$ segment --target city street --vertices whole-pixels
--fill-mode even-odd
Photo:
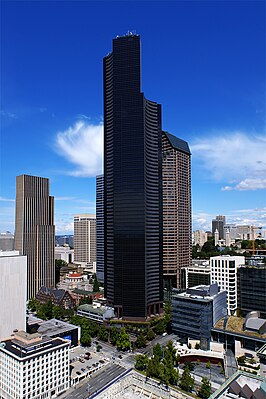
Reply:
[[[75,387],[72,387],[67,393],[62,395],[61,398],[74,399],[79,399],[77,398],[83,399],[88,398],[89,394],[92,394],[98,391],[105,386],[110,382],[125,372],[127,369],[119,365],[114,364],[110,364],[105,367],[94,374],[93,377],[85,379],[79,384]]]

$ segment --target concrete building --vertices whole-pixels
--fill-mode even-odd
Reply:
[[[237,226],[233,224],[225,224],[223,228],[224,230],[224,238],[226,235],[227,230],[229,233],[230,240],[235,240],[237,237]]]
[[[190,159],[191,155],[188,143],[167,132],[162,132],[162,170],[163,192],[163,267],[164,283],[166,287],[172,287],[181,288],[181,267],[191,267],[192,255],[191,218],[191,163]]]
[[[219,239],[224,239],[224,226],[226,222],[225,216],[220,215],[219,214],[216,218],[212,220],[212,233],[213,237],[216,229],[217,229],[219,233]]]
[[[238,371],[230,377],[223,385],[208,398],[210,399],[235,399],[239,398],[252,399],[265,399],[266,395],[266,386],[265,379],[242,371]]]
[[[245,260],[244,256],[237,256],[224,255],[220,256],[210,257],[211,275],[211,284],[217,283],[220,288],[227,291],[227,306],[228,314],[234,314],[237,308],[237,273],[238,267],[245,264]]]
[[[96,272],[98,280],[102,282],[104,281],[104,175],[96,176]]]
[[[69,246],[72,250],[74,247],[74,236],[72,235],[61,235],[57,236],[57,234],[55,237],[55,241],[56,245],[61,246]]]
[[[162,143],[161,134],[161,105],[146,99],[141,89],[141,45],[139,35],[129,33],[127,35],[113,39],[112,51],[104,59],[104,216],[105,296],[110,306],[114,307],[118,317],[123,319],[144,320],[151,315],[161,313],[163,305],[162,235],[162,192],[161,149]]]
[[[207,233],[205,231],[201,230],[195,230],[193,233],[193,245],[199,245],[201,247],[203,246],[206,241],[207,243],[208,238],[207,237]]]
[[[96,214],[81,214],[74,216],[74,257],[75,263],[80,264],[80,265],[91,269],[95,271],[96,267]]]
[[[14,330],[19,329],[26,329],[26,310],[27,288],[27,256],[20,256],[18,251],[6,251],[4,252],[0,252],[0,305],[0,341],[10,337]]]
[[[60,259],[68,263],[73,263],[74,261],[74,249],[70,249],[70,247],[68,246],[56,246],[55,249],[55,259]]]
[[[250,240],[252,236],[251,231],[251,226],[249,225],[237,225],[237,234],[236,238],[242,240]]]
[[[53,287],[55,282],[54,251],[55,244],[54,207],[54,197],[49,196],[49,179],[40,177],[25,175],[21,175],[16,177],[16,212],[15,235],[15,250],[19,251],[21,255],[27,255],[27,299],[34,298],[41,286]]]
[[[65,340],[69,340],[71,343],[71,347],[72,345],[76,346],[79,345],[80,341],[81,333],[81,328],[80,326],[72,325],[72,324],[55,319],[50,319],[52,320],[43,321],[39,326],[37,332],[43,336],[46,336],[51,338],[55,338],[59,337]]]
[[[205,264],[203,264],[199,265],[195,264],[189,267],[181,269],[182,283],[180,288],[185,289],[200,285],[209,285],[210,283],[210,279],[211,271],[209,263]]]
[[[262,317],[266,318],[266,265],[264,264],[258,266],[250,266],[244,265],[238,268],[237,273],[237,306],[243,316],[245,316],[250,312],[255,311],[259,311],[261,316]]]
[[[211,328],[223,317],[226,310],[226,291],[219,291],[218,284],[213,284],[208,286],[198,286],[188,289],[183,293],[178,293],[173,290],[172,303],[172,330],[178,335],[182,337],[199,339],[201,342],[201,349],[208,349],[211,338]]]
[[[22,331],[19,331],[10,339],[1,342],[0,347],[0,399],[47,399],[58,396],[69,388],[69,369],[70,363],[69,352],[70,342],[59,338],[52,339],[47,337],[43,337],[39,334],[29,334]]]
[[[14,249],[14,236],[12,233],[8,232],[2,232],[4,233],[0,233],[0,251],[13,251]]]
[[[77,310],[77,315],[83,317],[85,317],[91,320],[101,323],[103,323],[115,317],[114,313],[114,309],[110,307],[102,306],[101,305],[97,303],[98,304],[91,304],[93,305],[88,304],[80,305]]]

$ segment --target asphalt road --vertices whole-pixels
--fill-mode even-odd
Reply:
[[[86,380],[86,381],[73,389],[64,397],[68,399],[84,399],[89,397],[89,393],[92,394],[98,391],[110,382],[120,375],[126,371],[126,368],[119,365],[114,364],[110,364],[103,369],[93,375],[94,376]]]

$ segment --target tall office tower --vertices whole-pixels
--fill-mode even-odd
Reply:
[[[1,274],[0,283],[0,341],[9,338],[15,329],[26,329],[26,305],[27,283],[27,256],[20,256],[18,251],[0,251],[0,270]]]
[[[162,137],[162,160],[163,194],[163,266],[164,282],[165,286],[169,288],[173,287],[177,288],[181,288],[181,268],[191,266],[192,262],[192,245],[191,222],[191,167],[190,158],[191,154],[187,142],[182,140],[167,132],[163,132]]]
[[[104,175],[96,176],[96,271],[98,280],[102,282],[104,281]]]
[[[237,256],[223,255],[221,256],[210,257],[211,275],[211,284],[217,283],[220,288],[227,291],[227,310],[229,315],[234,315],[236,311],[237,307],[237,271],[240,266],[245,264],[245,256]]]
[[[113,39],[113,51],[104,58],[104,188],[105,196],[104,200],[105,246],[105,294],[109,305],[114,306],[117,316],[126,319],[134,319],[143,320],[152,314],[161,312],[163,299],[162,278],[162,201],[161,172],[161,106],[154,102],[147,100],[141,91],[140,44],[140,36],[130,33],[125,36]]]
[[[25,175],[21,175],[16,177],[16,212],[15,235],[15,250],[19,251],[21,255],[27,255],[27,299],[34,298],[41,286],[53,287],[55,276],[54,256],[55,238],[54,213],[54,197],[49,196],[49,179],[35,176]]]
[[[81,214],[74,216],[74,262],[82,265],[82,266],[91,268],[95,273],[96,261],[96,218],[95,214]]]
[[[226,222],[225,217],[226,216],[219,215],[214,219],[212,221],[212,231],[213,237],[216,230],[217,229],[219,233],[219,239],[223,239],[224,237],[224,226]]]

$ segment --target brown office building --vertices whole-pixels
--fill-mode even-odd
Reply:
[[[181,288],[181,268],[191,266],[192,259],[191,228],[191,169],[190,158],[191,154],[187,142],[184,141],[167,132],[163,132],[162,137],[162,153],[163,207],[163,263],[164,285],[168,288],[174,287]]]
[[[15,250],[19,250],[22,255],[27,255],[27,299],[34,298],[41,286],[45,286],[49,288],[54,286],[54,252],[55,238],[54,215],[54,197],[49,196],[49,179],[40,177],[25,175],[21,175],[16,177],[16,214],[15,237]]]

